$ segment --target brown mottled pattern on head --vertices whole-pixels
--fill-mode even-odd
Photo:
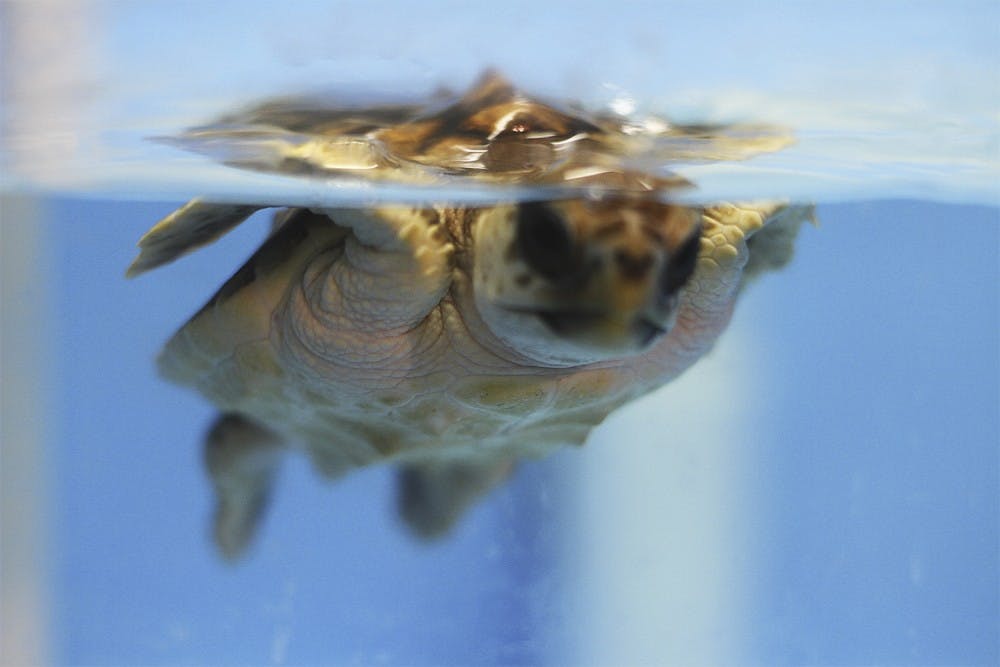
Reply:
[[[698,228],[698,217],[685,207],[662,202],[652,198],[623,196],[594,199],[576,199],[553,203],[554,207],[563,209],[566,213],[565,219],[573,222],[577,234],[585,238],[594,239],[639,253],[651,242],[664,245],[672,252],[681,246]],[[614,243],[616,236],[620,240]]]
[[[479,162],[486,171],[500,173],[544,170],[554,162],[559,153],[558,142],[582,136],[595,136],[602,133],[601,129],[582,117],[569,115],[525,96],[498,74],[488,73],[463,98],[431,116],[375,131],[373,136],[392,153],[425,164],[454,169],[469,168],[467,163]]]

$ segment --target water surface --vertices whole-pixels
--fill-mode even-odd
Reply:
[[[591,3],[565,8],[512,3],[439,22],[402,5],[306,4],[280,10],[252,4],[67,3],[41,34],[72,36],[54,70],[24,44],[24,3],[5,3],[5,113],[3,193],[3,456],[29,475],[4,479],[4,532],[38,549],[2,575],[5,596],[23,591],[17,618],[51,664],[982,664],[998,663],[1000,504],[1000,210],[998,203],[996,7],[989,3],[804,4],[766,13],[726,3],[626,8]],[[209,248],[131,283],[122,279],[140,233],[192,195],[303,187],[300,183],[233,171],[145,139],[206,120],[234,104],[286,91],[365,84],[415,96],[442,83],[461,89],[486,63],[498,66],[529,90],[599,105],[630,98],[638,109],[687,120],[762,120],[794,126],[800,142],[791,150],[756,161],[687,170],[703,197],[781,196],[818,202],[819,227],[802,230],[793,264],[748,289],[718,347],[682,379],[612,416],[582,448],[523,466],[515,480],[489,497],[447,541],[425,546],[410,539],[393,516],[390,471],[376,467],[327,486],[299,459],[289,458],[258,545],[248,560],[234,569],[217,559],[206,535],[211,499],[198,444],[213,411],[197,395],[159,381],[151,363],[160,345],[240,264],[266,232],[261,218]],[[38,85],[63,76],[78,86]]]

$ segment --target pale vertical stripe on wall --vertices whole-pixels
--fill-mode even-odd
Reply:
[[[47,533],[45,448],[47,415],[47,399],[44,386],[48,371],[46,341],[48,332],[45,269],[41,240],[43,234],[39,204],[33,199],[0,194],[0,665],[18,667],[47,663]]]
[[[761,375],[753,357],[752,332],[738,325],[724,334],[717,347],[682,378],[611,418],[583,449],[576,487],[578,511],[566,549],[575,589],[569,595],[575,619],[569,651],[575,665],[704,665],[737,664],[747,650],[748,585],[745,568],[752,551],[745,528],[750,511],[745,449],[752,394]]]

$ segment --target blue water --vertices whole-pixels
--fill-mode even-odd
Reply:
[[[211,552],[206,533],[210,498],[197,444],[212,411],[195,395],[159,382],[150,363],[160,343],[252,247],[261,229],[239,230],[233,238],[138,281],[120,278],[131,256],[130,239],[175,205],[60,199],[48,202],[46,232],[52,259],[56,346],[53,464],[55,546],[53,643],[58,664],[515,664],[564,663],[574,644],[587,645],[570,592],[586,583],[566,559],[564,543],[577,539],[572,515],[581,484],[580,459],[613,446],[629,422],[613,423],[591,446],[525,466],[515,482],[490,498],[444,543],[428,546],[412,543],[392,516],[391,475],[385,470],[365,471],[331,487],[320,482],[301,460],[290,459],[258,547],[246,564],[228,568]],[[907,200],[820,206],[821,228],[804,230],[793,266],[754,287],[736,315],[762,332],[753,351],[769,375],[746,400],[758,413],[737,444],[747,465],[738,475],[753,510],[727,508],[751,528],[732,555],[753,594],[736,601],[743,635],[734,659],[741,664],[992,664],[998,659],[998,465],[1000,382],[997,339],[1000,292],[1000,210]],[[640,531],[675,530],[654,518],[687,501],[682,489],[652,497]],[[663,644],[648,662],[669,664],[674,647]],[[639,599],[667,625],[672,619],[652,601]],[[714,573],[693,568],[685,577],[711,579]],[[684,543],[684,526],[668,539]]]
[[[13,460],[14,406],[36,422],[38,471],[3,496],[5,559],[23,514],[41,536],[29,564],[8,559],[0,576],[5,603],[12,583],[27,582],[42,610],[7,604],[4,620],[37,621],[39,654],[55,665],[289,664],[332,665],[1000,665],[1000,166],[1000,7],[994,2],[807,2],[752,8],[739,2],[434,4],[374,3],[93,2],[52,5],[1,1],[0,225],[4,265],[25,257],[27,282],[4,285],[4,466]],[[394,517],[391,470],[374,468],[327,485],[299,458],[288,458],[258,543],[245,563],[228,567],[213,553],[208,536],[209,488],[199,442],[214,413],[198,396],[157,379],[152,362],[161,344],[237,268],[265,234],[266,220],[253,220],[212,246],[132,282],[123,279],[137,237],[192,195],[273,192],[332,195],[326,185],[238,172],[151,141],[263,95],[345,87],[413,97],[443,84],[460,89],[490,64],[531,91],[596,107],[627,99],[638,111],[690,122],[763,121],[793,127],[799,143],[781,153],[741,164],[680,166],[701,199],[787,197],[816,202],[819,226],[802,229],[793,264],[747,289],[718,347],[680,381],[612,416],[582,448],[523,465],[514,480],[474,509],[450,540],[427,546],[411,540]],[[16,199],[38,205],[31,215],[9,204]]]

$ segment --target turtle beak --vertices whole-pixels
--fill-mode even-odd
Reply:
[[[676,320],[681,291],[691,278],[700,245],[700,221],[682,208],[656,202],[628,199],[591,201],[587,198],[518,203],[508,210],[507,223],[482,228],[495,236],[480,236],[476,266],[478,304],[497,333],[511,345],[548,359],[586,363],[630,356],[644,352],[668,335]]]
[[[611,317],[606,314],[592,314],[569,311],[544,312],[535,312],[541,320],[552,333],[592,349],[618,353],[631,353],[644,351],[668,334],[676,317],[671,317],[669,322],[644,316],[625,319]]]

